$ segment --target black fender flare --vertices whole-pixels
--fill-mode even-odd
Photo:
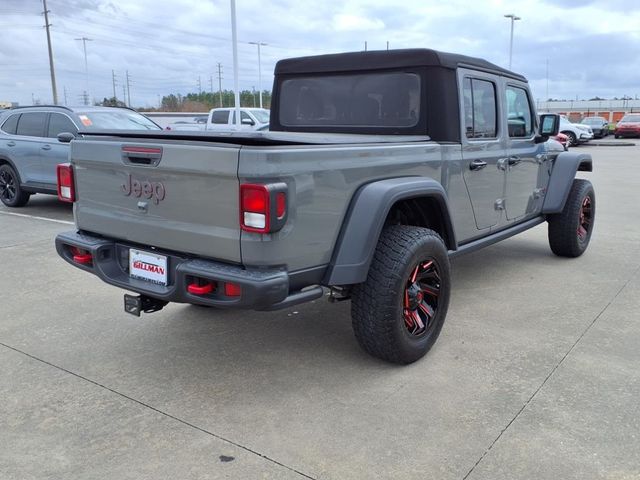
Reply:
[[[332,259],[324,278],[323,285],[347,285],[360,283],[366,280],[370,264],[381,232],[390,209],[397,201],[426,197],[436,200],[445,230],[443,238],[449,250],[455,250],[457,245],[446,192],[440,183],[430,178],[420,177],[401,177],[371,182],[361,187],[354,195],[334,249]]]
[[[585,153],[563,152],[558,155],[555,159],[542,209],[542,214],[552,214],[562,212],[577,171],[592,171],[592,159],[591,155]]]

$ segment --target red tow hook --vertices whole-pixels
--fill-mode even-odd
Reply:
[[[192,294],[197,295],[205,295],[213,292],[214,286],[212,282],[208,282],[204,284],[200,284],[196,282],[187,285],[187,291]]]
[[[92,264],[92,254],[84,250],[80,249],[76,247],[71,247],[71,252],[73,256],[73,261],[80,264]]]

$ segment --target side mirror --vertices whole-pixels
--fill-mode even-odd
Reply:
[[[255,124],[255,122],[251,119],[250,119],[244,118],[246,119],[242,119],[241,122],[242,125],[249,125],[254,126]]]
[[[560,116],[556,114],[544,114],[540,116],[540,122],[539,133],[542,137],[546,137],[546,138],[557,135],[559,131]]]
[[[74,138],[75,140],[75,136],[73,133],[67,132],[62,132],[57,135],[57,138],[59,142],[64,143],[70,143]]]

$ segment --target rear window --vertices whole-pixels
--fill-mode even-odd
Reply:
[[[374,73],[368,72],[363,74],[308,76],[287,79],[283,81],[280,88],[279,117],[281,125],[291,127],[321,127],[326,126],[368,128],[409,128],[417,125],[420,117],[421,79],[418,74],[409,72],[386,72]]]
[[[57,113],[52,113],[49,120],[48,130],[47,137],[52,138],[56,138],[58,134],[63,133],[71,133],[75,134],[78,130],[71,120],[65,115]]]
[[[225,110],[221,111],[214,111],[212,114],[212,118],[211,120],[213,124],[228,124],[229,116],[229,112],[228,110]]]
[[[632,122],[636,123],[636,122],[640,123],[640,115],[626,115],[622,118],[621,122]]]
[[[23,136],[44,137],[44,127],[47,115],[47,113],[41,112],[37,113],[23,113],[20,117],[18,124],[16,133]]]
[[[98,111],[78,112],[77,115],[82,125],[81,130],[101,129],[110,130],[161,130],[160,127],[146,117],[136,112],[124,110],[113,110],[111,111]]]
[[[16,134],[17,125],[19,116],[21,116],[19,114],[16,114],[9,116],[7,120],[2,124],[2,130],[6,133],[12,134]]]

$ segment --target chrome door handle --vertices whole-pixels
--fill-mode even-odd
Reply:
[[[480,160],[476,159],[471,162],[469,166],[469,169],[473,171],[480,170],[486,167],[487,166],[487,162]]]
[[[12,147],[16,145],[14,141],[9,141],[8,143],[7,141],[7,146]]]
[[[520,157],[514,156],[512,156],[508,158],[508,164],[509,166],[513,166],[518,164],[522,161]]]
[[[47,145],[43,145],[42,147],[42,150],[51,150],[51,145],[45,144]]]

